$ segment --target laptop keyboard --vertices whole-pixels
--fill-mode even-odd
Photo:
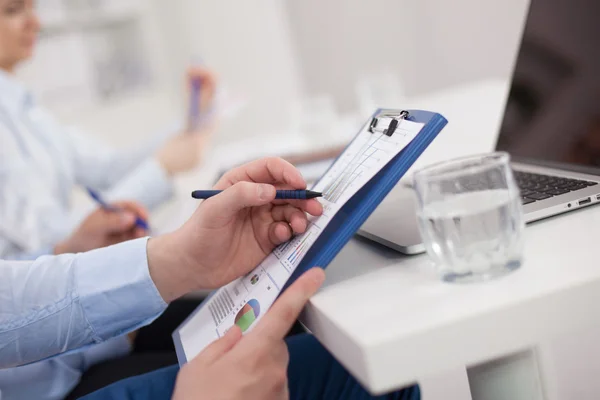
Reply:
[[[591,186],[597,185],[597,182],[587,181],[547,175],[538,174],[519,171],[513,171],[517,183],[521,192],[522,203],[525,205],[531,203],[585,188]]]

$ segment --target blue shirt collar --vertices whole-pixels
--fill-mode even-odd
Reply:
[[[12,113],[17,113],[21,111],[26,107],[32,104],[33,100],[31,92],[13,75],[0,69],[0,102]]]

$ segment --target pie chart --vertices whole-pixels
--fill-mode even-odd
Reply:
[[[260,306],[259,302],[255,299],[251,299],[243,306],[237,314],[235,318],[235,324],[244,332],[253,324],[260,314]]]

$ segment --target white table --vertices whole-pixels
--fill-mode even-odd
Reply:
[[[440,281],[436,276],[426,255],[406,257],[364,240],[353,239],[328,267],[325,287],[311,300],[303,317],[306,324],[325,346],[371,391],[379,393],[410,384],[422,378],[467,366],[473,398],[538,399],[553,397],[548,392],[552,387],[544,388],[544,373],[537,368],[540,360],[539,347],[564,334],[600,325],[600,264],[595,256],[600,234],[600,207],[595,206],[529,225],[526,230],[526,247],[524,264],[520,269],[505,277],[485,283],[473,284],[451,284]],[[481,396],[481,392],[502,388],[501,397]]]
[[[555,343],[561,338],[578,335],[583,331],[600,332],[600,263],[595,255],[600,245],[600,207],[593,207],[529,225],[526,230],[525,262],[520,269],[503,278],[480,284],[448,284],[438,279],[426,255],[407,257],[362,239],[353,239],[328,267],[326,285],[310,302],[303,316],[304,323],[348,370],[373,393],[380,393],[414,383],[437,379],[451,371],[453,380],[440,379],[436,390],[440,397],[424,392],[424,399],[547,399],[557,400],[592,391],[566,386],[564,375],[568,372],[560,361],[568,358]],[[477,134],[486,135],[480,144],[493,145],[494,140],[464,113],[464,102],[452,102],[452,95],[446,95],[414,103],[434,106],[426,108],[445,111],[452,124],[447,127],[454,132],[463,131],[468,137],[477,138]],[[495,85],[496,97],[485,97],[489,89],[471,91],[470,101],[475,103],[487,117],[481,119],[488,129],[496,129],[503,101],[503,85]],[[585,355],[588,350],[597,354],[596,346],[577,349],[582,365],[587,363]],[[582,382],[595,388],[596,397],[580,396],[576,398],[598,398],[598,378]],[[442,381],[454,386],[454,394],[446,393],[438,386]],[[576,339],[569,345],[576,346]],[[600,367],[596,361],[596,373]]]

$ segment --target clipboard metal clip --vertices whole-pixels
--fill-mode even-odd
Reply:
[[[405,110],[382,110],[375,116],[372,119],[369,126],[368,131],[372,133],[379,132],[383,133],[387,136],[392,136],[396,129],[399,123],[399,119],[405,119],[409,116],[409,112]],[[390,123],[387,127],[381,126],[379,121],[383,119],[390,119]]]

